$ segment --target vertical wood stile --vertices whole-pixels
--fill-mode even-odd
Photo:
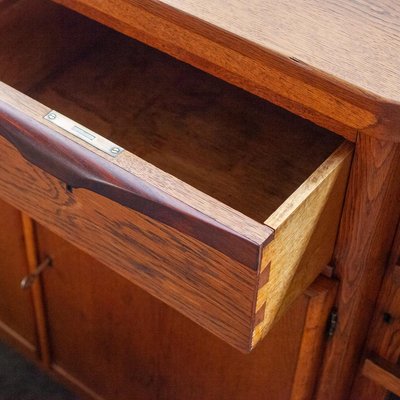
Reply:
[[[35,315],[37,329],[37,333],[39,346],[40,358],[45,367],[49,367],[51,362],[49,343],[45,311],[43,291],[40,278],[33,284],[31,289]],[[37,247],[36,233],[33,220],[25,214],[21,212],[22,218],[22,222],[28,266],[29,273],[34,272],[38,264],[39,258]]]

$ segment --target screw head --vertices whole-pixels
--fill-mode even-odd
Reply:
[[[117,147],[114,147],[110,149],[111,153],[116,154],[120,153],[121,149]]]
[[[49,119],[52,120],[56,119],[57,115],[54,113],[49,113],[48,116]]]

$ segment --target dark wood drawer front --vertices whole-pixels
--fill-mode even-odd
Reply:
[[[0,137],[0,170],[1,196],[55,232],[63,236],[74,244],[108,265],[163,300],[214,332],[223,331],[223,337],[237,347],[247,346],[252,304],[257,277],[256,272],[237,263],[213,249],[201,243],[144,216],[94,193],[83,189],[77,189],[69,194],[64,183],[54,178],[28,162],[4,139]]]

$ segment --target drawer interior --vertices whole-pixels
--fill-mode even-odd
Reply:
[[[290,113],[179,61],[50,2],[38,0],[20,0],[0,4],[0,80],[108,138],[138,156],[262,224],[307,179],[342,142],[341,138]]]

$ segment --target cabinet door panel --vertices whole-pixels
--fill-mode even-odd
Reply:
[[[35,322],[31,294],[29,290],[22,290],[20,287],[20,281],[28,272],[27,261],[25,255],[25,248],[22,225],[21,216],[20,212],[2,201],[0,201],[0,219],[1,223],[0,230],[0,332],[0,338],[30,353],[36,352],[36,343]]]
[[[42,256],[49,254],[53,260],[53,267],[43,275],[54,370],[88,393],[95,393],[105,399],[182,400],[302,399],[304,394],[313,390],[313,384],[309,378],[318,366],[318,356],[313,349],[320,353],[319,343],[324,333],[328,311],[332,302],[335,286],[327,279],[313,291],[301,297],[259,346],[252,353],[245,355],[236,350],[88,256],[40,226],[38,232]],[[321,314],[311,324],[306,324],[310,317],[310,304],[322,300],[323,306],[314,308]],[[307,377],[297,371],[298,360],[302,360],[304,367],[313,369]],[[310,328],[314,339],[310,349],[303,335]],[[307,365],[305,357],[314,360]]]

